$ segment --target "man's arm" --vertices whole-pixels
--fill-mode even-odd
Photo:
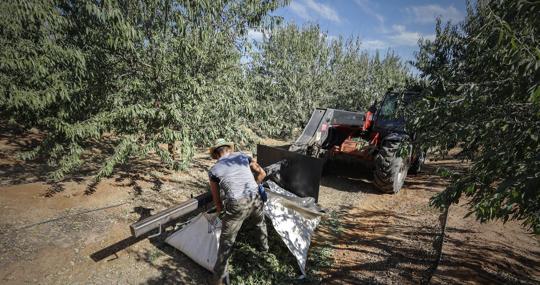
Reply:
[[[219,186],[217,182],[211,180],[209,181],[210,185],[210,188],[212,196],[213,201],[216,207],[217,212],[220,213],[222,210],[222,202],[220,196],[219,190]]]
[[[266,177],[266,173],[264,169],[257,163],[255,159],[252,159],[251,163],[250,161],[250,167],[252,172],[254,173],[255,179],[258,184],[262,183],[263,179]]]

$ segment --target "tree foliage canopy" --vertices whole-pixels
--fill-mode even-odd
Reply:
[[[25,155],[26,158],[45,157],[55,170],[51,177],[59,179],[82,163],[81,156],[91,143],[110,133],[115,139],[115,153],[105,161],[97,178],[110,174],[114,166],[132,156],[146,156],[150,151],[159,154],[163,161],[177,168],[183,166],[159,147],[160,143],[180,142],[184,164],[189,159],[194,145],[207,143],[219,136],[242,138],[240,113],[244,112],[246,93],[242,88],[243,74],[239,64],[242,54],[239,48],[249,28],[272,23],[268,13],[284,3],[278,0],[258,1],[243,0],[225,1],[177,1],[169,0],[121,1],[79,1],[59,0],[55,1],[3,1],[0,5],[0,38],[2,49],[0,53],[0,105],[3,117],[10,119],[26,129],[36,127],[47,135],[40,146]]]
[[[463,147],[463,152],[470,160],[472,165],[466,174],[454,175],[451,185],[441,194],[436,196],[433,201],[434,205],[445,206],[457,202],[463,194],[471,199],[471,211],[482,221],[494,219],[520,219],[536,233],[540,232],[540,78],[540,3],[528,1],[479,1],[475,7],[469,7],[467,17],[460,25],[437,23],[436,38],[432,41],[421,42],[415,65],[427,83],[425,98],[417,108],[415,127],[424,134],[421,138],[426,146],[442,149],[457,143]]]
[[[408,70],[397,56],[389,51],[382,60],[377,52],[373,57],[362,49],[361,42],[358,38],[331,38],[316,25],[307,25],[301,28],[294,24],[289,24],[277,28],[257,46],[256,52],[252,54],[253,60],[249,68],[249,90],[254,98],[264,106],[273,106],[269,108],[259,108],[259,117],[254,128],[266,134],[288,137],[295,128],[300,128],[305,124],[316,106],[349,110],[365,110],[374,99],[382,97],[388,88],[404,86],[408,76]]]
[[[254,1],[250,0],[215,1],[147,0],[142,1],[110,0],[103,1],[37,0],[33,1],[1,1],[0,6],[0,97],[1,119],[8,120],[24,129],[36,128],[46,136],[39,146],[23,155],[25,159],[43,158],[53,167],[52,178],[57,180],[95,156],[93,145],[106,141],[115,149],[102,162],[96,179],[111,174],[115,166],[132,157],[144,157],[152,153],[158,154],[163,162],[176,169],[186,166],[193,155],[194,147],[207,145],[218,137],[230,138],[242,144],[249,143],[251,138],[245,128],[252,128],[261,136],[288,136],[293,128],[302,127],[315,105],[351,109],[362,108],[392,85],[403,83],[407,72],[398,57],[391,54],[380,60],[378,55],[372,58],[360,50],[360,42],[356,40],[330,40],[316,25],[301,29],[295,26],[280,26],[278,18],[268,14],[289,1],[283,0]],[[249,29],[269,31],[270,36],[248,53],[251,45],[247,38]],[[181,160],[177,160],[161,148],[162,144],[179,144]]]

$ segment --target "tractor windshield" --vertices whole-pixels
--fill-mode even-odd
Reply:
[[[399,93],[389,93],[386,97],[382,104],[380,111],[378,115],[380,120],[381,119],[386,120],[393,119],[397,118]]]

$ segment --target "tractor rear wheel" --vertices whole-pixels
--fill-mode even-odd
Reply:
[[[405,159],[398,155],[398,151],[402,143],[394,141],[384,141],[375,159],[374,183],[377,188],[386,193],[398,193],[402,187],[404,183],[408,168],[408,165]]]

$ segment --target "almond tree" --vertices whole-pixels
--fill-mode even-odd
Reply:
[[[165,163],[176,168],[185,166],[191,157],[195,146],[207,144],[217,137],[242,137],[240,116],[249,106],[244,105],[246,98],[240,61],[243,43],[248,29],[272,22],[269,12],[285,4],[278,0],[258,1],[240,0],[222,1],[204,0],[200,1],[158,0],[130,1],[126,0],[84,1],[57,0],[53,1],[37,0],[33,1],[2,1],[0,5],[0,115],[23,129],[37,128],[46,136],[40,145],[23,156],[28,159],[43,157],[54,169],[51,178],[59,179],[96,155],[91,151],[93,143],[107,141],[113,144],[114,151],[102,164],[96,178],[111,174],[115,165],[131,157],[144,157],[153,152],[157,153]],[[170,153],[160,148],[159,144],[172,144],[180,141],[182,161],[173,160]]]
[[[471,162],[471,167],[466,173],[453,176],[451,185],[432,200],[433,204],[442,207],[458,202],[463,195],[470,198],[470,209],[480,221],[517,219],[521,221],[536,233],[540,233],[540,113],[540,4],[533,1],[510,1],[479,1],[476,7],[469,7],[467,16],[462,23],[442,25],[438,22],[435,40],[421,42],[415,65],[427,83],[425,98],[416,109],[415,128],[424,135],[420,137],[426,146],[444,149],[457,143],[463,148],[463,153]]]
[[[381,59],[378,53],[371,57],[362,47],[361,42],[358,38],[331,38],[316,25],[311,24],[301,27],[294,24],[289,24],[272,29],[256,47],[248,73],[250,86],[249,90],[260,106],[253,125],[255,130],[264,135],[274,135],[290,138],[294,129],[302,129],[315,107],[354,110],[365,110],[376,99],[381,97],[389,88],[403,86],[409,77],[407,68],[396,54],[389,52]]]

